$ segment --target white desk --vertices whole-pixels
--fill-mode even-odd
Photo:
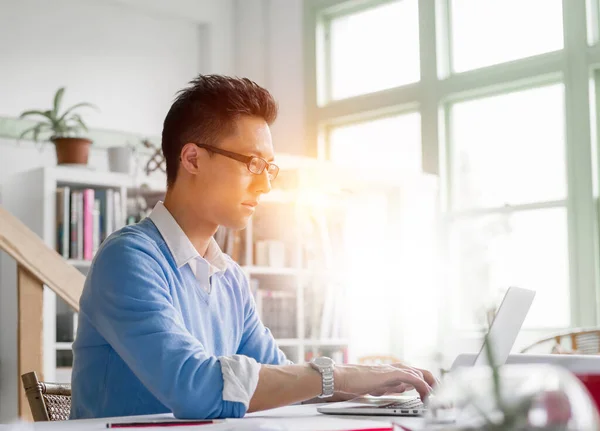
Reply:
[[[173,428],[165,427],[131,428],[131,431],[139,430],[156,431],[188,431],[192,429],[204,431],[252,430],[257,431],[328,431],[376,428],[391,426],[392,419],[411,430],[423,429],[424,421],[420,418],[345,416],[322,415],[315,410],[317,406],[313,404],[292,406],[249,414],[244,419],[229,419],[222,423],[192,427],[180,426]],[[40,422],[29,424],[0,425],[0,431],[76,431],[107,431],[106,424],[110,422],[130,422],[172,417],[172,415],[152,415],[147,416],[78,420],[63,422]]]

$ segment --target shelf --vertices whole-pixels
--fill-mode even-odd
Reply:
[[[277,339],[275,340],[278,345],[278,346],[282,347],[293,346],[298,346],[302,345],[301,340],[292,338],[293,339]]]
[[[280,267],[272,267],[250,266],[244,266],[241,268],[249,274],[260,275],[279,275],[300,276],[306,274],[306,270],[296,268]]]
[[[91,266],[92,261],[84,260],[68,259],[67,262],[72,265],[78,268],[90,268]]]
[[[288,276],[305,277],[309,278],[314,277],[321,279],[336,280],[344,280],[347,276],[339,271],[327,271],[315,269],[303,269],[284,267],[251,266],[242,266],[242,268],[248,275],[275,275]]]
[[[70,383],[71,381],[72,369],[71,367],[57,367],[56,370],[55,380],[58,382],[63,383]]]
[[[166,179],[148,176],[139,176],[130,179],[128,184],[128,188],[132,195],[138,193],[142,195],[164,195],[166,192]]]
[[[76,187],[96,187],[116,188],[127,187],[129,180],[128,175],[124,174],[94,169],[87,166],[59,166],[47,167],[41,168],[46,170],[48,175],[53,177],[57,183],[64,185],[68,185]]]
[[[349,344],[349,341],[346,339],[307,339],[302,342],[306,346],[345,346]]]
[[[72,350],[72,342],[56,342],[55,345],[55,349],[58,350]]]

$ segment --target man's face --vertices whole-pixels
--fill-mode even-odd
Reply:
[[[214,153],[209,154],[205,149],[196,147],[198,162],[198,172],[191,177],[190,203],[198,217],[214,224],[235,229],[243,229],[247,224],[249,219],[254,212],[262,194],[268,193],[272,188],[266,170],[260,175],[252,174],[245,163]],[[241,116],[236,122],[236,127],[234,133],[220,141],[216,146],[221,149],[241,154],[247,156],[258,156],[269,162],[273,161],[274,155],[269,125],[260,117]],[[192,196],[199,196],[196,201]]]

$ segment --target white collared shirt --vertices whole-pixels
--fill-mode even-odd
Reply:
[[[165,241],[179,269],[188,263],[198,282],[200,287],[210,294],[211,290],[210,277],[214,274],[225,271],[229,263],[228,258],[221,250],[214,238],[211,239],[204,257],[199,254],[185,233],[163,203],[159,201],[155,206],[149,217],[157,228]],[[224,382],[223,401],[241,402],[247,407],[257,387],[261,365],[252,358],[241,355],[219,357]]]
[[[211,238],[204,258],[200,255],[187,236],[162,202],[159,201],[155,206],[149,217],[154,223],[165,241],[175,260],[177,267],[180,268],[188,264],[202,288],[210,294],[211,286],[209,280],[212,275],[216,273],[226,271],[228,262],[227,258],[223,253],[214,238]]]

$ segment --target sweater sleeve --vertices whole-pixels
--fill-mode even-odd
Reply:
[[[254,298],[250,291],[247,278],[243,274],[241,269],[239,269],[237,278],[244,298],[244,329],[242,339],[237,353],[254,358],[258,363],[274,365],[283,365],[292,364],[278,347],[276,342],[270,330],[264,326],[257,312]]]
[[[80,300],[89,320],[151,393],[179,418],[201,418],[244,417],[247,407],[242,403],[223,400],[224,381],[219,358],[209,355],[199,341],[191,335],[184,325],[181,317],[173,305],[165,272],[157,261],[158,249],[133,235],[126,239],[118,237],[110,240],[97,255],[89,276],[88,287]]]

